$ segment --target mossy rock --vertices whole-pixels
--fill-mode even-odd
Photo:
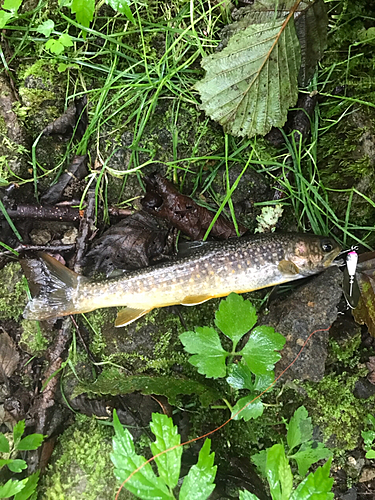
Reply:
[[[0,270],[0,319],[11,319],[18,320],[22,314],[27,302],[26,287],[24,280],[23,273],[20,264],[17,262],[8,263],[3,269]]]

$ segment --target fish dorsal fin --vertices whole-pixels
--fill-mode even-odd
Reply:
[[[200,295],[190,296],[185,297],[181,303],[183,305],[190,306],[197,305],[209,300],[214,297],[212,295],[204,294]]]
[[[131,323],[141,317],[147,313],[152,310],[152,308],[148,309],[138,309],[126,307],[126,308],[119,311],[116,318],[115,323],[115,327],[120,327],[125,326]]]
[[[289,275],[296,275],[300,273],[299,268],[292,262],[288,260],[281,260],[278,266],[279,271],[284,274]]]

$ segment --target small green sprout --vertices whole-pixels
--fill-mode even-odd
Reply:
[[[24,460],[12,457],[16,457],[19,451],[27,451],[37,449],[43,441],[44,436],[40,434],[32,434],[22,438],[25,428],[25,420],[17,422],[13,429],[13,434],[9,440],[4,434],[0,434],[0,457],[0,469],[5,466],[14,473],[19,473],[26,469],[27,465]],[[0,485],[0,498],[8,498],[14,495],[14,500],[27,500],[36,490],[39,478],[39,470],[37,472],[22,480],[17,480],[10,479],[4,484]]]
[[[365,457],[369,459],[375,459],[375,449],[372,448],[374,444],[375,438],[375,418],[370,414],[367,415],[368,421],[368,427],[372,427],[370,429],[366,431],[362,431],[361,434],[364,441],[366,453]]]

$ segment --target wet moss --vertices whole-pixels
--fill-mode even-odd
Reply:
[[[111,441],[113,433],[112,428],[102,425],[96,420],[80,416],[60,437],[52,456],[52,462],[41,482],[40,489],[41,497],[46,500],[107,500],[113,498],[119,486],[116,481],[113,472],[113,466],[110,459],[110,454],[112,450]],[[120,498],[131,498],[124,493]]]
[[[18,320],[22,314],[27,302],[26,286],[23,280],[23,273],[21,267],[17,262],[7,264],[3,269],[0,270],[0,319],[13,319]]]
[[[353,376],[345,372],[341,374],[332,373],[328,375],[320,382],[316,384],[306,382],[301,386],[305,388],[309,399],[305,404],[313,420],[314,424],[318,425],[323,432],[328,446],[343,450],[350,450],[355,448],[358,444],[366,419],[366,415],[370,412],[373,407],[374,397],[365,400],[354,398],[353,391],[356,382],[361,375],[365,376],[367,371],[365,367],[361,370],[360,368]]]
[[[19,344],[25,351],[32,355],[41,355],[42,352],[46,350],[49,344],[49,340],[44,336],[41,328],[39,322],[35,321],[23,320],[21,323],[22,332],[21,337]]]

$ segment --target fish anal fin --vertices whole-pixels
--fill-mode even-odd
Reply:
[[[292,262],[288,260],[281,260],[278,266],[279,271],[284,274],[289,275],[295,275],[300,273],[299,268]]]
[[[200,295],[194,295],[185,297],[181,303],[182,305],[191,306],[200,304],[209,300],[214,297],[212,295],[204,294]]]
[[[116,318],[115,323],[115,327],[120,327],[125,326],[133,322],[147,313],[152,310],[152,308],[148,309],[139,309],[127,307],[126,308],[119,311]]]

